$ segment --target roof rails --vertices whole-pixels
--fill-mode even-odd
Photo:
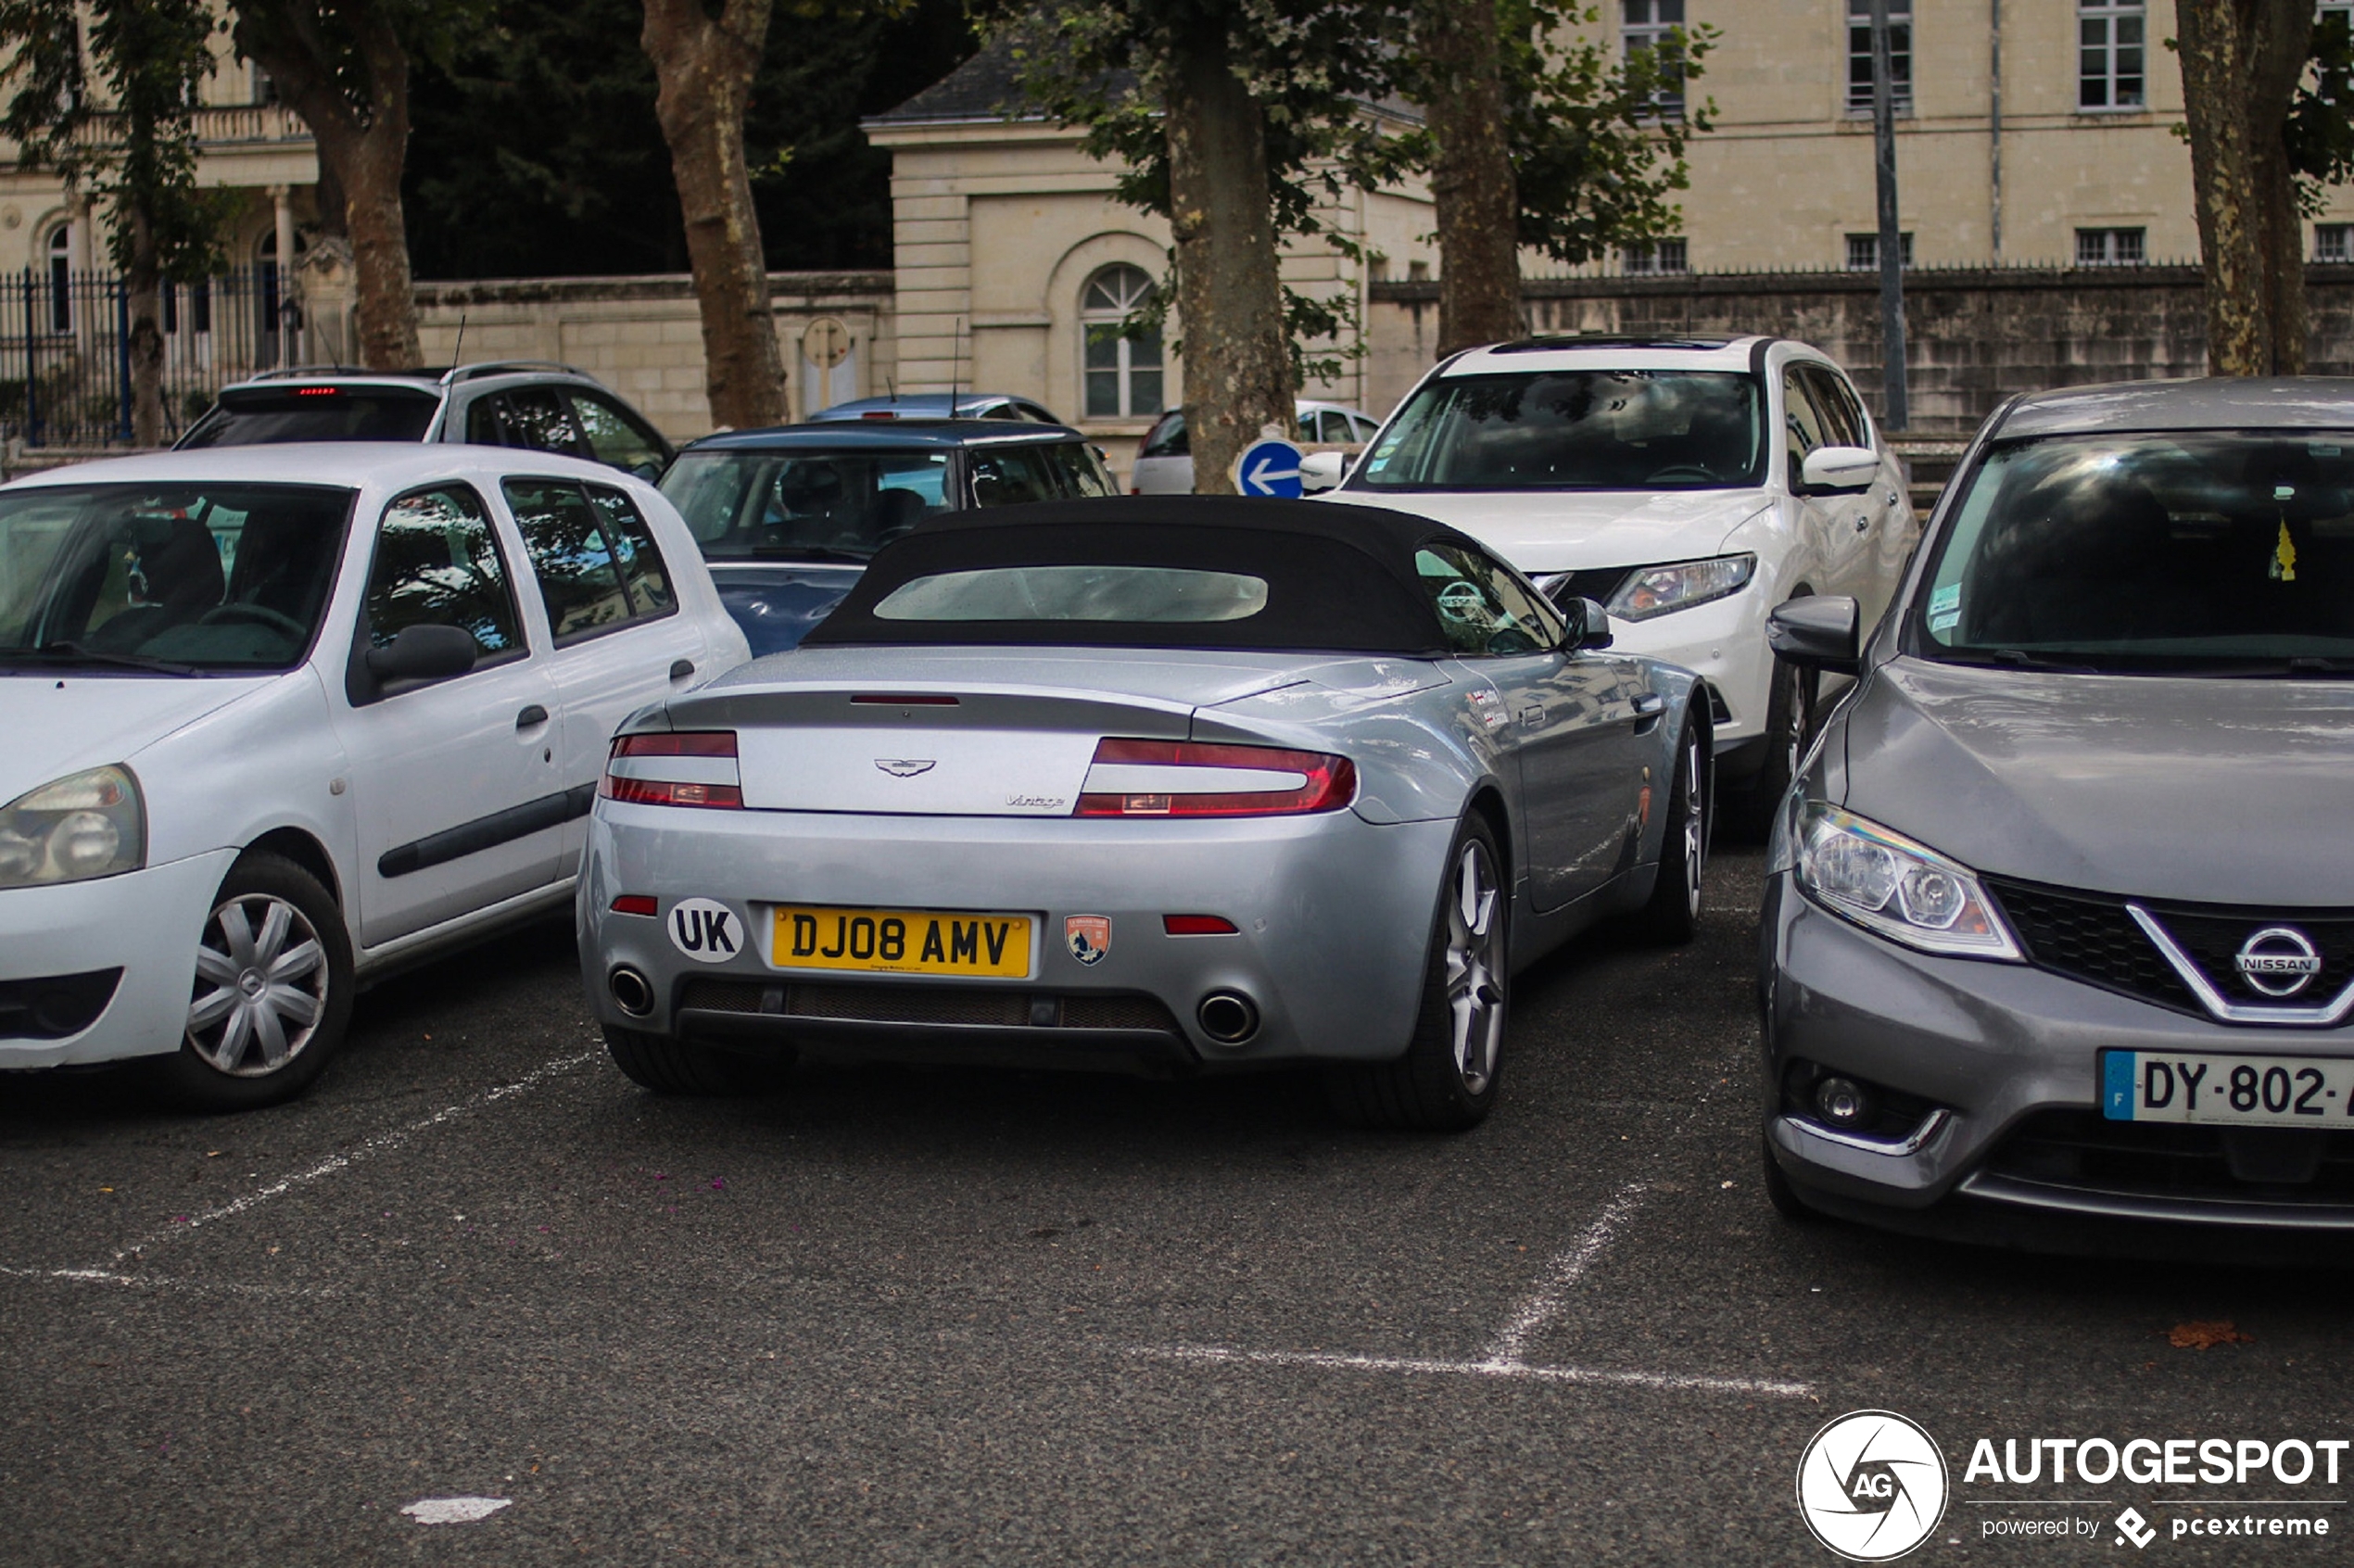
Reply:
[[[440,377],[442,384],[447,385],[500,374],[537,372],[551,372],[586,376],[586,373],[571,365],[551,360],[509,360],[474,362],[451,368]]]
[[[335,376],[389,376],[431,379],[432,373],[424,371],[376,371],[362,367],[335,364],[286,367],[257,371],[245,379],[251,381],[264,381],[288,379],[307,379]]]
[[[1558,351],[1580,348],[1655,348],[1713,350],[1728,348],[1739,339],[1724,336],[1602,334],[1575,334],[1538,336],[1492,347],[1490,353],[1520,353]]]

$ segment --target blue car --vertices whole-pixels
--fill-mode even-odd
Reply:
[[[659,487],[682,513],[708,564],[723,601],[758,656],[791,649],[850,590],[877,550],[937,513],[1022,502],[1109,497],[1119,493],[1099,454],[1080,433],[1066,427],[968,420],[823,424],[712,436],[683,449]]]

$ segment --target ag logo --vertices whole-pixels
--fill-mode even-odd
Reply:
[[[1883,1410],[1864,1410],[1843,1415],[1822,1428],[1808,1444],[1798,1469],[1797,1492],[1802,1514],[1814,1536],[1833,1552],[1853,1562],[1890,1562],[1909,1552],[1933,1532],[1948,1502],[1948,1473],[1941,1452],[1928,1432],[1905,1417]]]
[[[667,924],[670,938],[677,950],[693,960],[707,963],[720,962],[736,956],[743,930],[733,911],[716,901],[705,898],[682,899],[672,910]]]

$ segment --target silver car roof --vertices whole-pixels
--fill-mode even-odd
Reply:
[[[2354,428],[2354,377],[2211,378],[2108,384],[2056,389],[2026,395],[2012,405],[1989,435],[2005,439],[2077,433],[2258,428]]]

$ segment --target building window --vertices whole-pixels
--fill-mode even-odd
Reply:
[[[1845,236],[1846,268],[1852,271],[1877,271],[1879,265],[1879,236],[1876,233],[1867,234],[1850,234]],[[1906,269],[1912,268],[1914,256],[1913,233],[1904,231],[1900,235],[1900,267]]]
[[[2138,265],[2146,259],[2145,228],[2076,229],[2075,262],[2079,266]]]
[[[1130,318],[1151,302],[1156,287],[1146,273],[1135,266],[1121,264],[1103,269],[1092,276],[1082,290],[1081,315],[1083,341],[1083,412],[1089,418],[1133,418],[1158,413],[1163,408],[1163,368],[1161,340],[1158,330],[1140,333],[1129,328]]]
[[[1874,76],[1870,0],[1848,0],[1849,27],[1847,109],[1850,113],[1871,114],[1874,110]],[[1911,69],[1911,35],[1912,0],[1889,0],[1892,96],[1895,114],[1908,115],[1913,112]]]
[[[2312,259],[2318,262],[2345,262],[2354,259],[2354,225],[2337,223],[2315,225]]]
[[[1622,270],[1628,274],[1682,273],[1689,271],[1688,242],[1682,238],[1668,238],[1651,243],[1624,247],[1621,253]]]
[[[2145,32],[2145,0],[2078,0],[2079,37],[2079,110],[2138,109],[2145,107],[2144,72]]]
[[[71,288],[71,222],[60,223],[51,234],[47,248],[49,292],[49,329],[56,334],[70,333],[73,328]]]
[[[1639,50],[1659,51],[1672,44],[1671,34],[1684,25],[1684,0],[1622,0],[1622,42],[1624,53],[1630,57]],[[1653,96],[1654,111],[1663,118],[1678,119],[1684,111],[1680,64],[1670,70],[1671,82]]]

